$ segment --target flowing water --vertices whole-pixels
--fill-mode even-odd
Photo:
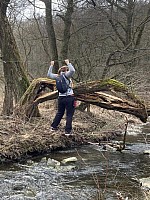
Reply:
[[[127,130],[126,150],[122,153],[115,151],[106,151],[100,146],[94,145],[84,146],[80,148],[57,152],[22,163],[18,163],[0,166],[0,199],[3,200],[47,200],[90,200],[103,199],[112,200],[119,199],[116,194],[121,192],[121,195],[130,199],[136,199],[141,200],[146,199],[143,195],[143,191],[138,181],[141,178],[150,177],[150,159],[149,155],[144,155],[143,151],[150,148],[150,123],[139,126],[132,126]],[[60,161],[65,158],[71,157],[76,156],[79,160],[75,163],[71,163],[75,167],[71,171],[70,163],[60,168],[54,168],[47,165],[47,160],[50,158]]]

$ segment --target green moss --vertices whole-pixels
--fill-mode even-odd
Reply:
[[[126,85],[114,79],[105,79],[107,80],[103,80],[100,84],[102,86],[107,86],[114,89],[116,91],[121,92],[127,96],[127,97],[135,102],[143,105],[144,107],[144,102],[137,96],[136,95],[134,91],[132,90],[131,92],[129,89]]]
[[[103,80],[100,84],[102,86],[109,86],[113,87],[116,91],[127,91],[128,90],[126,86],[122,83],[116,80],[112,79],[107,79]]]

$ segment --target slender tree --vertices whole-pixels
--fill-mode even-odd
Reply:
[[[69,43],[71,31],[72,17],[74,5],[74,1],[72,0],[68,0],[67,3],[66,13],[63,15],[59,15],[62,19],[64,23],[63,41],[62,42],[61,56],[63,60],[67,58],[68,56]]]
[[[69,42],[70,38],[71,26],[73,10],[74,5],[74,1],[72,0],[67,0],[67,5],[65,8],[65,12],[60,14],[57,13],[57,17],[58,16],[63,20],[64,24],[63,36],[62,41],[62,46],[60,52],[60,56],[58,55],[58,48],[56,40],[56,36],[54,28],[53,18],[52,11],[52,1],[50,0],[40,0],[45,3],[46,9],[46,24],[48,36],[50,44],[51,49],[52,59],[57,61],[59,58],[59,56],[61,60],[62,60],[66,59],[68,56]],[[56,62],[56,66],[55,69],[57,72],[58,68],[58,62]]]
[[[52,8],[52,0],[40,0],[45,3],[46,10],[45,8],[46,14],[46,27],[49,40],[51,52],[51,60],[55,60],[55,69],[54,67],[55,73],[57,72],[59,67],[58,60],[58,54],[57,45],[55,32],[54,27],[53,21]]]

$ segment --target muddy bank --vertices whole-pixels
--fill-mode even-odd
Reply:
[[[64,135],[65,116],[62,120],[58,132],[50,132],[50,124],[55,114],[54,104],[52,103],[50,104],[45,104],[40,107],[41,117],[33,119],[29,122],[25,122],[20,119],[9,117],[0,116],[0,163],[7,162],[17,161],[21,159],[24,159],[56,150],[64,149],[77,146],[84,145],[88,144],[88,142],[96,142],[105,141],[116,138],[116,136],[120,135],[124,128],[124,117],[122,114],[118,114],[114,112],[106,112],[102,109],[92,108],[91,113],[83,112],[76,110],[74,117],[73,124],[73,135],[68,137]]]

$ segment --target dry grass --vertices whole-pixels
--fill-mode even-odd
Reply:
[[[110,138],[115,137],[118,133],[118,131],[123,130],[125,122],[125,115],[119,113],[114,111],[109,111],[99,108],[95,106],[91,106],[91,113],[76,111],[74,116],[73,125],[73,130],[74,134],[71,138],[67,138],[61,134],[64,132],[65,120],[65,115],[62,120],[60,126],[59,131],[55,134],[50,131],[50,125],[53,119],[56,112],[55,107],[55,101],[49,101],[43,103],[39,105],[39,109],[42,117],[32,119],[30,122],[23,121],[19,118],[0,116],[0,162],[6,161],[10,161],[28,157],[28,156],[54,150],[60,148],[66,148],[75,145],[87,144],[87,142],[98,142],[102,140],[107,140]],[[0,113],[2,110],[2,104],[4,96],[3,93],[3,88],[0,88]],[[134,120],[139,121],[135,117]]]

